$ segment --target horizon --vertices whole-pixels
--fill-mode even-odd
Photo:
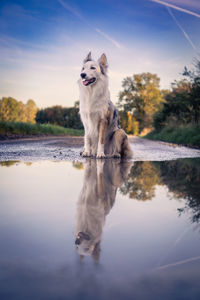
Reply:
[[[192,69],[194,58],[199,58],[200,40],[199,32],[200,24],[200,4],[198,0],[168,0],[164,1],[156,0],[141,0],[138,4],[137,0],[113,1],[98,0],[94,2],[90,0],[83,1],[55,0],[44,1],[34,0],[12,0],[8,2],[4,0],[0,4],[0,22],[1,26],[0,35],[0,61],[2,77],[0,79],[0,97],[12,97],[25,103],[29,99],[33,99],[39,108],[44,108],[49,106],[60,105],[66,107],[73,106],[75,101],[79,100],[79,92],[77,83],[84,58],[91,50],[93,59],[97,60],[103,52],[107,55],[109,66],[109,87],[112,101],[116,104],[119,92],[122,88],[122,81],[125,77],[145,72],[157,74],[160,79],[160,88],[170,88],[170,84],[175,80],[179,80],[185,66]]]

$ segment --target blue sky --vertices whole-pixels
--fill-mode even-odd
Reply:
[[[116,103],[123,78],[130,75],[145,72],[156,73],[161,79],[161,88],[169,88],[172,81],[179,79],[185,65],[191,68],[194,58],[200,54],[200,0],[194,0],[106,0],[73,0],[0,0],[0,96],[11,96],[24,102],[33,98],[39,107],[45,107],[55,105],[71,106],[79,97],[77,84],[83,59],[90,50],[95,60],[104,52],[107,56],[109,64],[109,74],[111,98]]]

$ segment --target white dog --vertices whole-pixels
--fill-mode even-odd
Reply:
[[[120,128],[119,123],[118,112],[110,99],[110,95],[108,87],[108,83],[107,70],[108,66],[106,57],[103,53],[97,63],[91,59],[91,51],[85,59],[82,70],[80,75],[81,77],[78,82],[80,90],[80,115],[85,129],[84,144],[84,149],[81,155],[87,157],[91,156],[99,158],[110,157],[121,157],[128,158],[132,157],[132,151],[125,132]]]

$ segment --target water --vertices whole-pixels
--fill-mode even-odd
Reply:
[[[116,160],[97,161],[89,159],[85,162],[55,162],[45,161],[29,163],[11,162],[2,162],[0,168],[0,300],[15,299],[15,300],[32,299],[199,299],[200,291],[199,279],[200,273],[200,158],[157,162],[143,161],[120,163]]]

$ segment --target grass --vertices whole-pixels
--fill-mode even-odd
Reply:
[[[83,130],[74,129],[70,128],[65,128],[60,126],[49,124],[34,124],[18,122],[2,122],[1,120],[0,125],[0,135],[3,136],[18,135],[22,136],[31,135],[62,135],[79,136],[83,136],[84,133]]]
[[[181,144],[194,147],[200,147],[200,126],[198,125],[185,125],[187,126],[166,127],[159,131],[154,131],[146,135],[145,138],[154,140],[158,140],[179,144]]]

